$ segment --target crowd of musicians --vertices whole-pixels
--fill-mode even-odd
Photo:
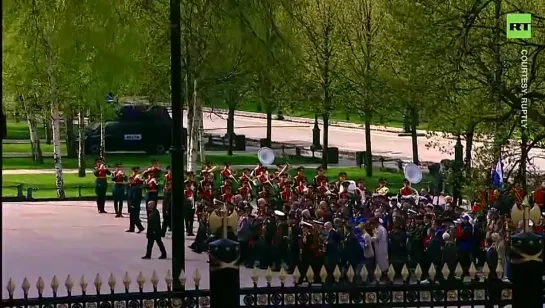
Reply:
[[[499,190],[493,190],[476,198],[471,209],[455,206],[451,197],[438,198],[429,194],[426,190],[416,191],[408,180],[404,180],[397,196],[391,196],[386,178],[380,180],[377,188],[368,189],[363,180],[349,181],[346,173],[341,172],[336,179],[329,179],[321,168],[316,169],[314,177],[309,179],[303,167],[299,167],[293,176],[289,174],[290,165],[278,165],[273,171],[260,164],[253,169],[234,170],[228,163],[220,168],[206,164],[198,174],[187,173],[185,181],[185,228],[189,236],[194,235],[194,217],[197,221],[195,240],[190,247],[196,253],[206,252],[210,241],[219,236],[210,229],[208,222],[211,214],[226,208],[229,212],[237,211],[239,222],[237,228],[228,230],[228,237],[239,242],[241,254],[240,263],[248,267],[270,268],[277,271],[284,267],[290,272],[297,268],[304,274],[310,266],[316,275],[315,280],[320,281],[319,274],[323,265],[330,273],[337,267],[346,270],[351,266],[358,274],[364,266],[372,279],[376,269],[387,273],[391,263],[398,275],[407,263],[412,270],[419,264],[425,276],[430,266],[436,266],[440,271],[445,264],[454,272],[458,262],[467,273],[472,262],[479,267],[486,263],[493,272],[500,264],[504,265],[505,280],[509,277],[508,246],[509,235],[523,227],[510,224],[508,210],[513,203],[521,203],[526,193],[516,183],[509,192],[500,194]],[[114,208],[117,217],[121,217],[124,199],[128,201],[130,220],[129,232],[145,230],[140,221],[140,205],[143,198],[149,203],[156,204],[160,180],[164,190],[162,227],[155,222],[156,236],[164,236],[170,224],[170,208],[171,174],[168,167],[163,176],[157,161],[152,162],[152,166],[143,172],[133,167],[131,175],[126,176],[120,163],[111,171],[98,159],[95,171],[98,212],[103,214],[108,177],[113,181]],[[545,185],[538,183],[531,194],[532,202],[543,208],[545,201]],[[535,232],[543,232],[543,219],[529,222]],[[512,197],[505,200],[505,194]]]

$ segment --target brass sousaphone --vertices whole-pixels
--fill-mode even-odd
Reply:
[[[211,234],[215,234],[223,228],[223,238],[227,238],[227,230],[229,226],[234,232],[236,232],[239,218],[237,212],[233,211],[229,216],[228,211],[226,206],[227,205],[223,204],[223,208],[221,210],[222,216],[218,216],[217,211],[212,212],[209,217],[209,226]]]

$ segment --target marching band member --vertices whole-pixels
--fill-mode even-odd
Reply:
[[[208,173],[206,174],[211,173],[217,169],[217,166],[212,166],[212,164],[210,163],[206,163],[203,167],[201,171],[201,174]]]
[[[125,197],[125,182],[127,179],[127,177],[123,171],[122,164],[118,162],[115,166],[115,170],[112,174],[112,180],[114,183],[112,192],[114,204],[114,209],[117,217],[122,217],[123,202]]]
[[[387,186],[386,180],[385,178],[381,178],[379,181],[379,186],[376,188],[375,193],[381,196],[387,196],[389,189]]]
[[[185,224],[186,232],[188,236],[194,236],[193,229],[194,220],[196,208],[195,203],[195,199],[194,188],[195,190],[194,182],[188,181],[185,182],[184,199],[186,212],[185,217]],[[198,215],[202,213],[197,213]]]
[[[147,177],[144,183],[146,187],[147,193],[146,202],[148,203],[151,201],[157,202],[158,198],[158,193],[159,185],[156,178],[155,177],[156,172],[147,172]]]
[[[516,182],[515,180],[514,186],[512,190],[513,196],[515,197],[516,203],[517,201],[520,205],[523,201],[525,196],[526,196],[526,192],[521,186],[520,182],[517,180]]]
[[[347,176],[346,172],[340,172],[338,176],[338,179],[336,183],[335,181],[336,190],[339,191],[341,189],[342,185],[346,180]]]
[[[403,182],[403,186],[399,191],[399,196],[404,197],[413,196],[417,194],[417,192],[411,187],[411,183],[406,179],[404,179]]]
[[[535,190],[532,193],[533,199],[533,203],[538,205],[543,213],[545,210],[545,182],[539,183],[541,182],[536,182],[535,186]]]
[[[239,178],[239,183],[248,182],[252,183],[251,182],[251,178],[250,171],[248,168],[244,168],[242,171],[242,173]]]
[[[266,172],[266,167],[264,167],[262,163],[259,163],[250,174],[250,177],[254,177],[258,178],[258,177],[262,176],[262,174]]]
[[[172,172],[170,166],[167,166],[166,171],[167,169],[167,174],[165,175],[164,188],[164,194],[162,206],[162,210],[163,218],[161,230],[164,238],[168,229],[169,231],[171,227],[171,217],[170,215],[172,207],[171,201],[172,185]]]
[[[249,201],[251,198],[252,189],[249,181],[245,181],[240,183],[242,184],[238,190],[238,192],[245,201]]]
[[[146,178],[148,178],[148,174],[151,174],[153,178],[158,179],[160,176],[162,171],[161,170],[159,164],[159,160],[157,159],[152,160],[152,165],[151,167],[144,171],[143,176]]]
[[[233,196],[232,191],[232,186],[229,185],[224,188],[223,193],[221,196],[221,201],[225,203],[230,203]]]
[[[358,199],[361,203],[362,204],[364,204],[366,200],[366,192],[365,181],[362,179],[361,179],[356,182],[356,188],[355,193]]]
[[[186,173],[186,178],[184,182],[185,185],[189,184],[190,186],[195,187],[196,187],[197,183],[195,180],[195,176],[193,172],[189,171],[187,172]]]
[[[224,181],[228,179],[234,179],[234,175],[236,174],[236,171],[232,169],[230,164],[226,162],[224,165],[224,167],[220,173]]]
[[[308,182],[306,177],[304,173],[305,168],[303,167],[298,167],[296,171],[296,175],[294,179],[295,185],[298,186],[302,184],[306,184]]]
[[[135,232],[135,227],[139,229],[137,233],[141,233],[144,229],[140,219],[140,215],[142,196],[142,186],[144,182],[140,174],[139,175],[140,167],[132,167],[133,174],[129,178],[128,197],[129,217],[129,229],[125,232]]]
[[[289,212],[290,208],[290,204],[292,199],[292,191],[291,182],[287,182],[285,186],[283,186],[283,189],[281,193],[281,197],[285,211]]]
[[[105,210],[106,195],[108,183],[107,185],[107,176],[112,174],[108,168],[103,162],[103,158],[96,158],[95,163],[94,174],[96,178],[95,185],[95,191],[97,198],[96,205],[97,203],[97,208],[99,213],[107,213]]]
[[[328,179],[326,175],[324,175],[324,171],[322,167],[321,166],[316,169],[316,175],[314,178],[314,186],[316,187],[320,187],[324,181],[326,184],[328,181]]]
[[[317,194],[320,199],[320,200],[324,200],[329,194],[330,192],[327,184],[328,184],[327,180],[324,180],[316,181],[316,176],[315,179],[315,183],[319,183],[319,185],[317,187]]]

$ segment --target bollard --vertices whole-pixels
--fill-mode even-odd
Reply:
[[[27,190],[26,198],[30,200],[33,199],[33,192],[34,188],[30,187],[28,187]]]
[[[17,197],[20,198],[24,198],[23,189],[23,184],[19,184],[16,186],[17,190]]]
[[[543,307],[542,298],[543,272],[543,261],[542,257],[543,251],[543,238],[536,234],[529,232],[514,234],[511,240],[511,276],[513,296],[512,308],[539,308]]]
[[[78,187],[78,198],[81,198],[82,197],[81,190],[81,186],[78,185],[77,189]]]
[[[209,252],[210,302],[210,307],[234,308],[240,306],[240,274],[238,262],[240,257],[239,244],[226,238],[222,238],[209,244],[210,251]]]

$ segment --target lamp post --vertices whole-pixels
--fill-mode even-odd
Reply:
[[[185,267],[185,242],[184,219],[184,209],[185,203],[183,191],[184,172],[182,140],[183,136],[182,132],[183,128],[183,100],[181,57],[181,15],[180,0],[170,0],[170,11],[171,35],[170,39],[171,77],[171,98],[172,120],[172,139],[171,150],[172,190],[171,202],[172,202],[171,216],[172,244],[172,273],[174,280],[173,291],[184,291],[184,286],[178,281],[182,271]]]
[[[462,199],[461,196],[462,169],[463,159],[463,146],[461,142],[461,137],[458,133],[457,140],[455,147],[454,176],[454,182],[453,191],[454,203],[459,205]]]
[[[314,127],[312,131],[313,133],[313,141],[312,143],[313,151],[320,150],[322,149],[322,147],[320,143],[320,129],[318,125],[318,116],[319,115],[315,114],[315,118]]]

